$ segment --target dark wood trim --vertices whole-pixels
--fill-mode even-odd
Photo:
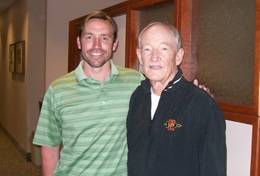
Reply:
[[[258,114],[258,109],[257,104],[253,104],[250,106],[237,105],[228,103],[221,101],[217,101],[222,110],[225,111],[239,113],[251,115],[253,115],[257,116]]]
[[[170,2],[172,1],[174,4],[174,0],[134,0],[130,0],[130,3],[129,4],[131,9],[138,10],[140,10],[147,7],[155,5],[166,2]]]
[[[140,25],[138,25],[138,13],[140,13],[136,10],[133,10],[129,8],[128,10],[127,17],[127,21],[126,34],[130,34],[128,35],[126,35],[126,47],[125,49],[126,53],[125,57],[126,56],[125,66],[130,68],[134,68],[137,62],[136,51],[136,46],[137,30],[139,30],[135,27]]]
[[[108,14],[108,15],[113,16],[117,16],[122,15],[127,13],[127,10],[129,5],[129,1],[125,1],[125,2],[120,3],[110,7],[104,9],[102,10]]]
[[[192,46],[195,46],[195,41],[192,40],[192,29],[193,31],[192,24],[192,0],[182,0],[180,3],[180,12],[181,19],[177,22],[179,22],[179,27],[177,26],[179,29],[182,36],[183,47],[185,51],[185,53],[183,61],[181,67],[184,73],[186,79],[191,80],[192,80],[191,71],[191,62],[196,58],[192,58],[192,54],[191,56],[192,50]]]
[[[175,25],[178,30],[180,31],[182,30],[181,26],[182,16],[182,7],[181,9],[182,5],[182,0],[174,0],[173,4],[174,2],[174,6],[173,15],[175,17],[174,22]]]
[[[257,125],[257,121],[259,117],[257,116],[250,115],[246,114],[237,113],[224,111],[223,112],[226,120],[228,120],[236,122],[245,123],[243,124]]]
[[[75,69],[75,68],[79,62],[79,51],[77,47],[77,43],[76,40],[78,31],[78,27],[80,23],[80,22],[83,18],[78,20],[74,20],[70,22],[69,23],[69,41],[68,46],[69,44],[68,55],[68,70],[69,72]]]
[[[256,24],[255,43],[255,59],[254,78],[254,88],[253,86],[254,94],[254,103],[256,107],[257,110],[258,108],[258,119],[257,128],[253,136],[253,144],[255,147],[255,148],[252,152],[253,159],[251,160],[255,162],[253,163],[251,163],[252,171],[251,169],[252,176],[259,176],[260,174],[260,124],[259,111],[260,113],[259,106],[259,97],[260,99],[259,92],[260,81],[259,74],[260,68],[259,64],[260,56],[260,0],[256,0]]]
[[[253,126],[252,144],[252,150],[251,167],[251,176],[259,176],[260,174],[260,143],[260,119],[258,116],[257,121]]]
[[[253,97],[253,101],[254,107],[259,117],[259,100],[260,96],[259,95],[260,77],[259,70],[260,72],[260,0],[256,0],[256,24],[255,41],[255,48],[254,73]]]

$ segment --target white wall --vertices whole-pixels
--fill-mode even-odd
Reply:
[[[251,151],[252,143],[252,125],[245,124],[231,121],[228,121],[227,119],[226,123],[227,127],[226,131],[227,145],[227,175],[230,176],[250,176]]]

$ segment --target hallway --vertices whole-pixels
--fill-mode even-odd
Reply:
[[[18,152],[15,146],[9,138],[5,133],[1,127],[0,129],[0,175],[3,176],[40,176],[40,168],[32,164],[32,162],[27,162],[25,158]]]

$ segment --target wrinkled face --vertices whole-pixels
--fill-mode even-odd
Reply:
[[[172,33],[165,27],[161,25],[156,25],[147,29],[143,34],[141,40],[140,47],[137,51],[137,55],[140,63],[143,67],[143,71],[146,76],[152,81],[160,82],[164,83],[173,78],[177,72],[177,66],[181,63],[183,55],[183,49],[177,50],[176,46],[176,42],[174,37]]]
[[[81,51],[81,55],[84,60],[92,67],[97,68],[102,67],[112,56],[113,51],[115,51],[117,47],[117,41],[114,42],[113,38],[112,27],[109,22],[101,19],[92,19],[84,25],[84,29],[81,36],[77,38],[77,43],[78,47]]]

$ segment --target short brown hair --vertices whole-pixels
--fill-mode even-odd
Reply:
[[[106,14],[105,12],[101,11],[95,11],[90,13],[85,17],[85,18],[80,25],[79,31],[78,32],[78,36],[80,37],[82,33],[82,32],[84,29],[84,25],[89,21],[92,19],[99,19],[104,20],[109,22],[112,28],[113,36],[113,40],[114,42],[117,38],[117,35],[118,29],[117,25],[113,18]]]

